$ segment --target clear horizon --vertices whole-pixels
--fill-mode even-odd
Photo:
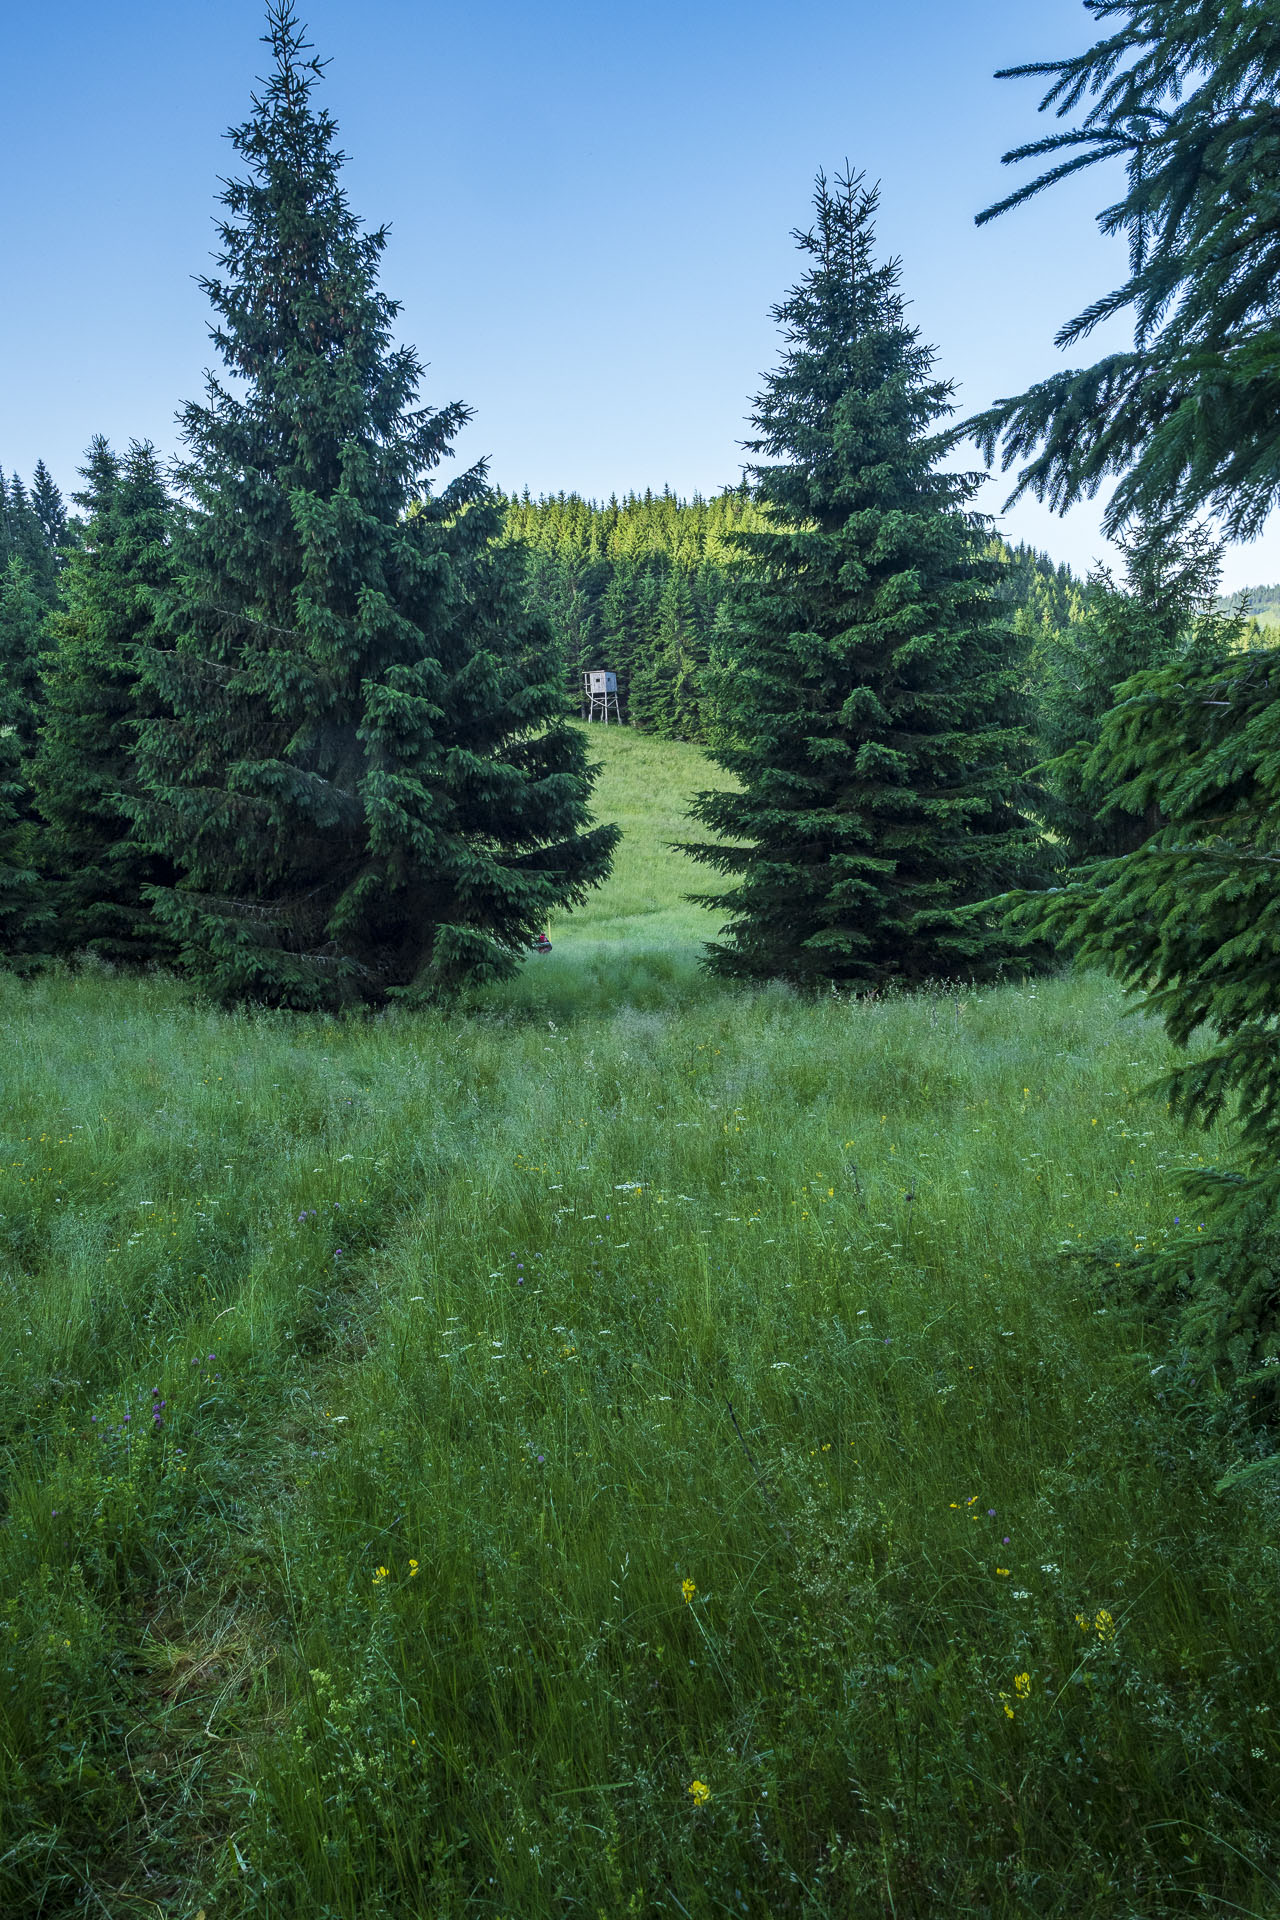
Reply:
[[[1052,343],[1056,328],[1124,275],[1124,249],[1098,235],[1094,218],[1118,180],[1099,167],[980,231],[973,216],[1021,177],[999,155],[1047,130],[1034,81],[994,81],[995,68],[1076,51],[1093,35],[1081,0],[1041,0],[1033,14],[1009,0],[906,0],[891,12],[862,0],[791,0],[785,35],[761,0],[615,6],[604,17],[578,0],[556,0],[535,12],[505,0],[458,10],[374,0],[359,10],[319,0],[301,8],[319,55],[331,59],[322,99],[339,121],[351,205],[370,226],[390,225],[383,284],[403,305],[399,329],[428,362],[427,400],[465,399],[477,412],[459,447],[508,491],[711,493],[740,478],[750,400],[778,348],[770,311],[800,269],[790,230],[807,222],[813,174],[848,162],[881,183],[880,252],[901,257],[910,310],[967,414],[1068,364]],[[0,465],[25,477],[41,456],[68,495],[90,436],[151,438],[166,457],[177,448],[175,414],[213,358],[197,276],[209,267],[218,179],[234,166],[224,130],[243,117],[267,58],[259,0],[198,0],[179,11],[145,0],[102,11],[73,0],[55,14],[25,6],[12,18],[1,95],[10,150],[25,155],[24,188],[9,200],[10,285],[27,291],[0,316],[0,347],[8,372],[0,415]],[[1108,555],[1096,502],[1059,517],[1030,501],[1000,517],[1000,530],[1084,571]],[[1280,529],[1274,516],[1261,540],[1226,553],[1226,590],[1280,579]],[[979,503],[997,514],[1009,485],[997,477]],[[1095,336],[1088,357],[1128,338],[1116,329]]]

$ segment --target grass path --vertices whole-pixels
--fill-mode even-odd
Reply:
[[[687,808],[697,792],[731,783],[699,748],[597,723],[584,728],[593,761],[600,769],[592,806],[598,819],[619,825],[624,832],[609,880],[579,908],[558,918],[554,932],[569,954],[579,958],[592,943],[664,950],[714,938],[720,924],[713,912],[689,904],[688,894],[718,891],[718,877],[678,850],[678,843],[708,837],[688,817]]]

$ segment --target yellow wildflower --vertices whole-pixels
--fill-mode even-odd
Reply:
[[[706,1803],[710,1796],[710,1789],[706,1784],[695,1778],[687,1790],[694,1800],[696,1804],[701,1805]]]
[[[1015,1718],[1014,1710],[1005,1702],[1003,1709],[1006,1717],[1012,1720]]]
[[[1107,1609],[1099,1609],[1095,1617],[1094,1626],[1101,1639],[1108,1640],[1114,1637],[1116,1629],[1113,1617]]]
[[[1008,1577],[1010,1573],[1010,1569],[1004,1568],[998,1566],[994,1569],[998,1577]]]
[[[389,1570],[385,1565],[381,1565],[376,1569],[373,1579],[375,1584],[385,1581],[389,1575]]]
[[[1032,1685],[1030,1673],[1025,1671],[1015,1677],[1014,1683],[1015,1691],[1020,1699],[1026,1700],[1030,1695]]]
[[[687,1605],[691,1602],[697,1590],[696,1585],[690,1578],[686,1578],[682,1581],[681,1588],[682,1595]]]
[[[409,1577],[412,1578],[417,1576],[419,1569],[419,1562],[415,1559],[411,1558],[408,1563],[409,1569]]]

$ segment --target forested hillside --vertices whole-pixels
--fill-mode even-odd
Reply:
[[[506,538],[524,544],[529,552],[528,590],[534,607],[548,619],[562,647],[571,693],[579,692],[583,670],[603,666],[618,672],[622,711],[630,723],[660,736],[712,744],[724,733],[714,688],[714,667],[732,659],[722,615],[728,580],[742,558],[737,536],[762,531],[767,520],[746,484],[706,498],[681,499],[670,491],[630,493],[601,504],[573,493],[506,499]],[[1017,627],[1030,641],[1065,629],[1082,611],[1083,584],[1070,570],[1029,547],[992,540],[992,553],[1007,565],[998,593]]]
[[[1232,596],[1224,596],[1219,603],[1222,612],[1237,608],[1243,599],[1248,615],[1263,625],[1280,626],[1280,582],[1250,587]]]

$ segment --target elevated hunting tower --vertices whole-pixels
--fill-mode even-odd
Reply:
[[[589,721],[601,721],[607,723],[611,720],[620,723],[620,712],[617,689],[617,676],[615,672],[603,670],[587,670],[583,676],[584,717]]]

